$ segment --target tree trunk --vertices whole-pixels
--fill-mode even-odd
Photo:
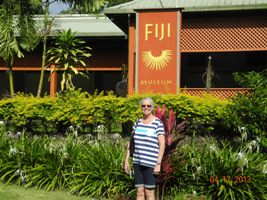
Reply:
[[[14,97],[14,84],[13,77],[12,64],[8,64],[8,69],[9,69],[8,73],[9,77],[10,93],[11,97]]]
[[[46,58],[46,37],[47,39],[46,34],[43,39],[43,51],[42,60],[41,71],[39,83],[38,88],[37,97],[40,97],[41,95],[43,83],[44,75],[45,64]]]
[[[44,27],[44,33],[42,37],[43,37],[42,41],[43,43],[43,47],[42,60],[41,71],[39,83],[38,87],[37,96],[38,97],[42,96],[41,95],[43,85],[44,73],[46,60],[46,56],[47,52],[46,53],[47,43],[47,34],[49,34],[48,27],[48,23],[49,5],[49,0],[46,0],[45,6],[45,10]]]

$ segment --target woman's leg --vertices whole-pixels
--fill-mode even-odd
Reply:
[[[155,200],[155,191],[154,193],[156,186],[156,177],[154,176],[153,171],[155,169],[148,167],[147,166],[143,173],[144,175],[144,180],[145,194],[146,200]]]
[[[156,178],[153,173],[153,168],[142,166],[134,164],[134,173],[135,185],[137,192],[137,200],[155,200],[155,197],[154,190],[156,186]]]
[[[142,171],[142,167],[136,164],[134,164],[134,179],[136,190],[136,199],[139,200],[145,200],[145,195],[144,182],[143,175],[141,169]]]
[[[145,194],[146,200],[155,200],[155,198],[154,189],[145,189]]]
[[[137,190],[137,196],[136,200],[145,200],[145,192],[144,187],[138,187],[136,188]]]

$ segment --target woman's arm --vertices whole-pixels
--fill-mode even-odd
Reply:
[[[128,175],[130,172],[129,160],[130,154],[130,142],[128,142],[127,146],[125,159],[124,164],[124,170]]]
[[[165,147],[165,135],[162,134],[158,136],[159,146],[159,152],[158,156],[157,163],[161,163],[164,153]]]
[[[128,160],[130,156],[130,140],[127,145],[126,153],[125,160]]]
[[[162,159],[164,154],[165,146],[165,135],[161,134],[159,136],[158,134],[159,147],[159,151],[158,156],[157,163],[154,169],[154,173],[156,174],[160,172],[160,168]]]

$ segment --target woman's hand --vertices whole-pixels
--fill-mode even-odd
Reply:
[[[128,174],[130,174],[130,168],[128,159],[126,159],[124,163],[124,171]]]
[[[153,174],[158,175],[160,173],[161,165],[159,164],[157,164],[154,168]]]
[[[130,155],[130,149],[129,151],[130,147],[130,142],[128,142],[127,147],[125,159],[124,166],[124,171],[128,174],[130,174],[129,157]]]

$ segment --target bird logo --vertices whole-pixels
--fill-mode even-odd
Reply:
[[[148,67],[153,70],[160,70],[165,68],[170,61],[171,60],[172,50],[163,50],[159,56],[154,56],[151,51],[142,51],[142,55],[141,58],[144,63],[146,67]]]

